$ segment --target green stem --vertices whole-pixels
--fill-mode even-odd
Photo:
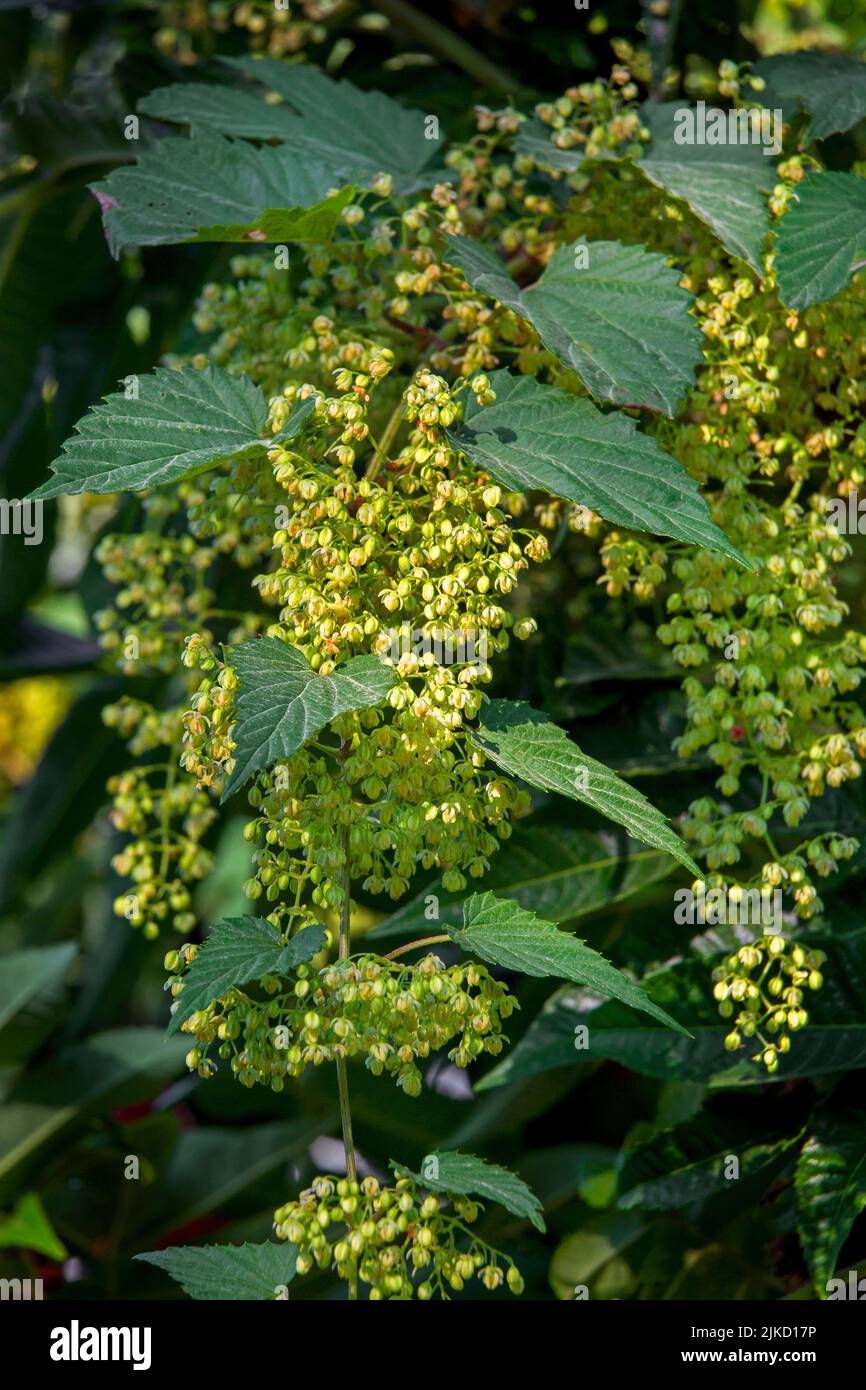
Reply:
[[[346,1062],[345,1058],[339,1057],[336,1062],[340,1115],[347,1177],[350,1182],[357,1182],[357,1168],[353,1137]],[[345,828],[343,838],[344,862],[342,873],[342,897],[340,913],[338,956],[342,960],[348,959],[350,946],[350,885],[349,862],[349,827]],[[358,1296],[357,1275],[353,1274],[349,1281],[349,1300],[356,1300]]]
[[[393,959],[413,949],[424,946],[448,942],[451,938],[446,934],[440,934],[418,939],[399,947],[385,955],[384,959],[389,960]]]

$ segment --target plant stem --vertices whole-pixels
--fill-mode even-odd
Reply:
[[[347,1177],[350,1182],[357,1182],[357,1168],[353,1137],[346,1062],[345,1057],[339,1057],[336,1062],[340,1115]],[[350,951],[350,883],[349,860],[349,828],[345,827],[343,838],[344,862],[342,870],[342,898],[340,912],[338,956],[342,960],[348,959]],[[348,1295],[350,1300],[356,1300],[358,1295],[357,1275],[353,1274],[349,1281]]]
[[[422,946],[448,942],[451,938],[446,934],[439,934],[415,940],[411,942],[399,947],[385,955],[384,959],[389,960],[393,959],[409,951]]]
[[[471,77],[483,85],[519,97],[526,90],[507,73],[480,53],[471,45],[431,16],[420,11],[405,0],[377,0],[376,8],[439,56],[461,68]]]

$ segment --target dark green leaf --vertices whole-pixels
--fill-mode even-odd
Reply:
[[[511,902],[500,899],[488,892],[473,895],[464,903],[464,928],[447,927],[448,934],[461,948],[491,964],[537,977],[556,976],[586,985],[600,994],[617,998],[628,1006],[647,1013],[678,1033],[689,1035],[671,1016],[654,1004],[643,990],[602,956],[582,941]]]
[[[810,1131],[798,1160],[795,1182],[800,1238],[815,1288],[820,1297],[826,1297],[828,1281],[834,1274],[840,1252],[856,1218],[866,1206],[866,1115],[861,1111],[838,1111],[826,1105],[816,1111],[810,1125]]]
[[[5,1027],[28,1002],[41,992],[52,988],[65,974],[69,965],[76,955],[75,943],[67,942],[52,946],[29,948],[3,957],[0,979],[0,1028]]]
[[[347,82],[335,81],[310,64],[288,64],[272,58],[238,58],[231,64],[283,99],[279,104],[264,101],[261,86],[249,91],[213,84],[183,83],[155,91],[140,103],[140,109],[151,116],[219,131],[231,136],[284,141],[294,157],[315,162],[329,171],[331,179],[366,180],[381,172],[393,174],[397,188],[405,193],[421,185],[420,173],[439,148],[437,139],[426,139],[424,113],[406,108],[380,92],[360,90]]]
[[[470,399],[462,432],[452,437],[469,459],[507,487],[520,490],[540,489],[587,507],[620,526],[667,535],[723,553],[745,564],[749,564],[711,519],[709,508],[695,481],[677,460],[660,449],[655,439],[640,432],[635,421],[621,412],[603,413],[588,400],[501,369],[490,376],[497,400],[483,408]]]
[[[394,671],[375,656],[357,656],[344,663],[330,676],[318,676],[298,650],[274,638],[260,638],[232,648],[231,663],[238,676],[238,697],[236,703],[234,769],[223,794],[223,800],[244,783],[253,773],[297,752],[315,734],[338,715],[381,703],[394,683]]]
[[[762,274],[762,247],[769,228],[767,196],[776,182],[773,160],[757,145],[739,143],[722,145],[679,144],[674,140],[675,114],[684,104],[650,102],[643,106],[640,116],[652,135],[651,144],[637,166],[649,180],[675,197],[684,200],[695,215],[712,230],[728,251],[746,261],[758,274]]]
[[[221,920],[214,924],[206,941],[200,946],[192,963],[184,976],[184,986],[169,1027],[170,1034],[178,1031],[185,1020],[231,988],[268,975],[284,975],[322,950],[326,941],[325,929],[318,925],[304,928],[284,944],[278,930],[265,919],[246,916]]]
[[[672,416],[694,381],[694,371],[701,358],[701,333],[689,313],[694,297],[677,284],[681,274],[669,266],[665,257],[638,246],[626,246],[614,241],[580,242],[558,248],[536,284],[521,291],[497,258],[476,243],[463,237],[450,238],[447,258],[462,268],[473,286],[510,307],[534,326],[546,347],[579,375],[594,397],[617,404],[643,406]]]
[[[796,201],[785,213],[778,225],[776,248],[776,268],[782,300],[788,307],[799,311],[831,298],[848,284],[854,267],[866,260],[866,179],[848,173],[825,172],[809,175],[796,189]]]
[[[668,876],[674,868],[668,855],[640,848],[634,841],[624,842],[620,852],[612,836],[595,834],[573,827],[564,816],[539,813],[516,823],[505,854],[494,856],[483,884],[500,897],[512,898],[523,908],[530,909],[555,922],[568,922],[629,898]],[[368,934],[368,939],[379,939],[429,930],[429,923],[460,925],[466,892],[448,892],[438,878],[391,914]]]
[[[599,763],[583,754],[563,731],[524,702],[492,701],[484,707],[482,723],[474,733],[474,741],[489,758],[510,775],[519,777],[533,786],[584,802],[624,827],[636,839],[668,852],[699,877],[699,870],[682,843],[669,827],[665,818],[643,795]]]
[[[768,1139],[756,1138],[745,1139],[713,1116],[702,1114],[683,1125],[665,1130],[626,1151],[619,1179],[619,1206],[626,1209],[673,1210],[706,1200],[714,1194],[728,1190],[736,1183],[763,1173],[766,1181],[795,1146],[798,1136]],[[731,1158],[737,1160],[736,1176],[732,1175]]]
[[[539,1201],[526,1184],[515,1174],[504,1168],[471,1155],[454,1152],[435,1152],[425,1157],[420,1175],[392,1161],[392,1166],[399,1176],[405,1174],[430,1191],[466,1195],[498,1203],[514,1215],[529,1220],[537,1230],[544,1232],[545,1226]]]
[[[142,154],[134,165],[119,168],[92,188],[101,205],[106,233],[115,256],[124,247],[190,242],[304,242],[329,240],[355,191],[350,187],[337,188],[331,170],[285,146],[256,148],[242,141],[230,141],[206,129],[196,131],[190,139],[171,136]]]
[[[812,117],[801,139],[804,144],[853,127],[866,115],[866,64],[857,58],[823,52],[798,52],[761,59],[754,71],[768,83],[761,100],[768,106],[774,106],[778,100],[795,99]]]
[[[133,1257],[161,1268],[177,1282],[191,1298],[198,1300],[274,1300],[282,1296],[281,1291],[293,1281],[296,1271],[296,1252],[293,1245],[268,1241],[258,1245],[246,1244],[241,1246],[215,1245],[196,1247],[183,1247],[139,1254]]]

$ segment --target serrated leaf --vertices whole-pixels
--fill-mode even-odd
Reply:
[[[820,140],[833,133],[849,130],[866,115],[866,64],[853,57],[822,52],[799,52],[762,59],[755,67],[755,72],[768,83],[761,100],[768,106],[774,106],[777,100],[794,99],[812,117],[802,137],[802,143]]]
[[[295,753],[316,733],[339,714],[374,706],[384,699],[394,682],[393,670],[374,655],[355,656],[343,664],[330,676],[318,676],[298,650],[279,640],[265,637],[235,646],[231,652],[231,664],[238,676],[234,755],[235,767],[223,794],[223,801],[255,772]]]
[[[539,1200],[524,1181],[509,1170],[471,1155],[453,1152],[435,1152],[425,1157],[421,1175],[391,1161],[391,1165],[397,1174],[408,1176],[423,1187],[434,1192],[466,1195],[497,1203],[516,1216],[529,1220],[534,1227],[542,1233],[546,1229]]]
[[[297,1252],[291,1244],[267,1241],[260,1244],[195,1246],[141,1253],[132,1257],[162,1269],[183,1288],[190,1297],[197,1300],[276,1300],[282,1288],[290,1284],[295,1277]]]
[[[587,757],[559,727],[525,703],[497,700],[484,705],[482,722],[473,733],[473,742],[500,768],[533,786],[586,803],[613,821],[624,826],[634,838],[669,853],[699,878],[699,870],[683,844],[670,828],[664,815],[639,792],[600,763]]]
[[[67,942],[52,946],[31,948],[3,956],[0,977],[0,1028],[4,1028],[33,998],[42,992],[52,990],[63,977],[76,954],[75,942]]]
[[[168,137],[141,155],[134,165],[115,169],[105,180],[91,186],[103,210],[103,221],[112,252],[117,257],[123,247],[192,242],[302,242],[328,240],[339,222],[340,214],[355,194],[352,187],[334,188],[339,182],[330,169],[286,146],[256,148],[243,141],[232,141],[204,128],[190,138]]]
[[[663,1130],[625,1152],[620,1172],[618,1206],[623,1209],[641,1208],[656,1211],[675,1210],[706,1199],[731,1187],[729,1161],[732,1156],[738,1159],[737,1180],[744,1180],[762,1173],[768,1178],[792,1151],[800,1136],[771,1137],[747,1136],[744,1125],[733,1126],[730,1121],[724,1123],[710,1114],[701,1114],[684,1124]]]
[[[231,988],[268,975],[284,975],[322,950],[326,942],[324,927],[315,925],[304,928],[284,944],[278,930],[265,919],[244,916],[224,919],[214,924],[207,939],[199,948],[184,977],[184,986],[168,1029],[169,1034],[177,1032],[185,1020]]]
[[[854,266],[866,260],[866,179],[842,172],[823,172],[809,175],[796,189],[796,201],[779,220],[776,241],[776,270],[781,298],[787,307],[799,311],[831,298],[848,284]]]
[[[697,483],[676,459],[663,451],[654,439],[640,432],[634,419],[618,411],[604,413],[586,399],[501,369],[489,377],[497,398],[494,403],[481,408],[472,397],[467,404],[464,428],[452,440],[471,460],[509,488],[521,490],[536,488],[588,507],[616,525],[675,537],[726,554],[744,564],[748,563],[713,521]]]
[[[651,144],[636,166],[649,180],[675,197],[684,200],[695,215],[711,229],[728,251],[746,261],[758,274],[762,274],[762,249],[769,227],[767,196],[776,182],[774,161],[758,145],[746,144],[713,145],[679,144],[674,140],[675,114],[685,103],[647,103],[641,108],[641,119],[651,132]]]
[[[37,499],[84,492],[105,493],[154,487],[194,476],[227,459],[264,447],[260,439],[267,418],[267,404],[261,391],[249,378],[233,376],[220,367],[210,366],[202,370],[157,368],[154,373],[137,378],[137,398],[127,398],[125,391],[111,394],[84,416],[52,467],[54,475],[31,495]]]
[[[67,1250],[57,1236],[48,1218],[38,1194],[32,1192],[21,1195],[11,1215],[0,1217],[0,1248],[18,1248],[43,1254],[50,1260],[59,1261],[67,1258]]]
[[[464,927],[445,926],[447,933],[462,949],[489,963],[536,977],[558,977],[585,985],[603,995],[612,997],[655,1018],[676,1032],[689,1036],[688,1032],[664,1010],[658,1007],[641,988],[586,943],[511,902],[487,893],[473,895],[464,903]]]
[[[418,175],[439,147],[438,140],[425,138],[425,116],[422,111],[408,109],[379,91],[364,91],[345,81],[336,81],[308,63],[290,64],[269,58],[237,58],[227,62],[282,98],[282,103],[265,102],[261,86],[247,91],[223,85],[184,83],[156,90],[140,103],[140,110],[151,116],[252,139],[285,141],[293,155],[319,163],[333,179],[368,179],[381,172],[391,173],[399,191],[407,192],[422,185]]]
[[[501,897],[513,898],[521,907],[535,911],[555,922],[568,922],[627,899],[667,877],[674,870],[669,856],[625,841],[619,848],[611,833],[597,834],[573,827],[563,816],[539,812],[515,824],[506,855],[495,855],[484,879],[485,886]],[[366,935],[372,940],[429,931],[428,900],[431,894],[436,898],[436,924],[462,923],[465,892],[448,892],[439,878],[404,903]]]
[[[840,1252],[856,1218],[866,1207],[866,1116],[863,1112],[819,1107],[812,1118],[809,1135],[799,1157],[795,1178],[799,1234],[814,1286],[820,1297],[826,1297],[828,1282],[834,1274]]]
[[[617,404],[641,406],[673,416],[681,400],[693,385],[695,369],[701,358],[701,333],[689,311],[694,297],[679,286],[680,272],[670,267],[665,257],[638,246],[626,246],[614,241],[580,242],[558,248],[536,284],[522,291],[492,254],[466,237],[451,237],[446,257],[463,269],[471,284],[514,310],[535,327],[544,345],[577,374],[596,398]],[[585,247],[589,264],[576,269],[575,258],[578,247]]]

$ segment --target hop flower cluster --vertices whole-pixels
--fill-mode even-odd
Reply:
[[[725,1037],[725,1047],[732,1052],[755,1040],[761,1045],[751,1060],[762,1063],[770,1074],[778,1068],[779,1058],[791,1049],[791,1033],[799,1031],[808,1023],[809,1015],[803,1004],[806,992],[818,990],[823,982],[819,966],[824,962],[824,954],[790,942],[780,935],[768,935],[742,947],[713,971],[714,993],[722,1018],[731,1019],[739,1007],[732,1031]]]
[[[504,1286],[517,1295],[523,1290],[523,1281],[514,1262],[485,1243],[470,1229],[483,1209],[480,1204],[460,1194],[425,1194],[413,1179],[398,1175],[392,1186],[384,1186],[373,1176],[357,1181],[319,1175],[297,1200],[288,1203],[274,1213],[277,1238],[289,1240],[298,1248],[297,1272],[302,1276],[314,1269],[334,1269],[343,1280],[368,1286],[370,1300],[447,1298],[477,1278],[490,1291]]]
[[[317,972],[311,964],[300,965],[290,981],[267,977],[261,984],[270,997],[260,1003],[237,989],[190,1016],[181,1029],[197,1039],[187,1058],[189,1067],[208,1077],[217,1067],[208,1052],[213,1044],[243,1085],[264,1084],[280,1092],[286,1077],[298,1077],[307,1065],[315,1065],[360,1055],[373,1075],[389,1074],[409,1096],[421,1094],[422,1078],[417,1063],[453,1041],[449,1059],[462,1069],[485,1053],[496,1057],[503,1047],[502,1024],[517,1006],[505,985],[494,979],[483,965],[469,962],[447,967],[433,954],[410,965],[367,954],[335,961]],[[196,955],[195,945],[168,953],[165,963],[174,976],[169,987],[176,1000],[183,997],[183,973]]]

